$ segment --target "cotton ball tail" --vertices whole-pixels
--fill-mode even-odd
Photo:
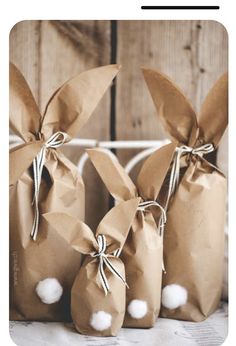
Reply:
[[[62,296],[63,290],[62,286],[56,278],[46,278],[38,283],[36,287],[36,292],[39,297],[43,303],[48,304],[52,304],[58,302]]]
[[[183,305],[186,304],[188,296],[187,290],[184,287],[177,284],[172,284],[164,287],[162,291],[162,305],[166,308],[170,309],[174,309],[178,308]]]
[[[143,318],[147,313],[148,309],[146,301],[135,299],[129,303],[128,308],[127,307],[128,312],[132,318],[139,319]]]
[[[94,329],[98,331],[103,331],[107,329],[111,326],[112,321],[112,317],[111,314],[108,313],[103,311],[99,311],[94,313],[93,313],[90,320],[90,324],[92,327]]]

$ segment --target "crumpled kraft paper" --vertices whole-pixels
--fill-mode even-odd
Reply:
[[[160,209],[156,206],[151,206],[143,210],[137,210],[131,229],[121,255],[121,258],[125,264],[127,280],[129,287],[126,291],[126,312],[123,326],[128,327],[148,328],[153,326],[160,311],[160,305],[162,274],[163,242],[163,236],[158,228],[158,223],[160,216]],[[87,150],[89,156],[98,173],[111,194],[117,202],[127,200],[136,196],[141,197],[142,201],[156,201],[163,182],[171,162],[177,144],[171,143],[154,152],[144,163],[138,176],[136,184],[135,185],[131,179],[117,160],[104,150],[99,148]],[[129,305],[134,299],[147,303],[147,311],[144,316],[135,319],[129,312]]]
[[[68,136],[68,140],[75,136],[88,119],[119,69],[117,65],[104,66],[84,72],[65,83],[52,96],[42,117],[30,89],[21,73],[12,63],[10,69],[10,129],[24,140],[24,144],[13,148],[10,152],[10,320],[27,320],[60,321],[70,319],[70,311],[69,307],[71,286],[80,267],[81,255],[75,251],[49,226],[41,216],[45,212],[54,211],[63,212],[83,220],[84,216],[84,184],[76,168],[62,153],[59,149],[48,148],[46,154],[39,194],[39,210],[40,214],[37,240],[33,241],[30,235],[34,217],[34,208],[32,204],[34,189],[32,162],[50,136],[59,131],[65,132]],[[63,295],[59,302],[48,305],[43,303],[36,294],[35,290],[37,283],[48,277],[57,278],[63,288]]]
[[[186,303],[177,308],[170,309],[162,307],[161,316],[170,318],[194,321],[199,321],[203,320],[216,310],[220,300],[223,275],[224,237],[225,212],[226,208],[226,180],[224,174],[200,155],[194,155],[190,153],[181,158],[181,179],[177,188],[170,200],[167,215],[167,222],[164,233],[164,261],[166,272],[163,276],[163,287],[172,284],[178,284],[186,289],[188,295]],[[149,69],[143,69],[143,74],[157,110],[159,118],[172,139],[179,141],[178,147],[185,145],[195,149],[206,144],[212,144],[216,148],[227,126],[228,118],[228,79],[227,74],[223,75],[215,84],[205,99],[198,117],[192,107],[178,87],[167,77],[157,71]]]
[[[77,251],[86,255],[83,263],[77,275],[72,288],[71,305],[71,310],[73,321],[77,330],[81,333],[86,335],[101,336],[115,336],[121,328],[125,313],[125,296],[126,288],[125,284],[122,280],[109,270],[108,266],[103,265],[104,271],[109,287],[109,291],[106,295],[101,282],[101,278],[99,274],[99,262],[102,258],[93,256],[98,254],[100,250],[105,257],[106,255],[111,264],[122,277],[125,281],[125,267],[121,259],[113,254],[118,248],[121,252],[129,231],[129,230],[137,209],[140,199],[135,198],[121,203],[109,211],[100,222],[94,235],[91,229],[85,224],[77,219],[62,213],[51,213],[43,214],[46,220],[66,241],[69,245]],[[102,313],[108,315],[108,322],[101,316],[99,325],[100,329],[93,325],[94,314]],[[106,240],[106,245],[102,252],[98,245],[98,237],[102,235]]]

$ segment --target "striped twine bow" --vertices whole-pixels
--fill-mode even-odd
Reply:
[[[170,198],[175,191],[177,187],[179,182],[180,168],[180,160],[182,155],[189,153],[201,156],[210,152],[214,151],[214,146],[211,144],[206,144],[196,148],[192,148],[188,146],[184,145],[180,147],[176,148],[176,150],[171,171],[168,191],[166,203],[164,209],[160,204],[155,201],[149,201],[140,203],[138,209],[143,211],[147,208],[154,205],[161,209],[161,216],[159,222],[159,228],[162,235],[167,219],[166,213],[168,206]],[[166,273],[164,262],[164,259],[162,262],[162,270]]]
[[[98,247],[99,247],[98,252],[91,255],[91,256],[95,258],[99,258],[99,270],[100,280],[106,296],[110,291],[110,287],[104,270],[104,264],[109,269],[111,273],[112,273],[118,278],[128,287],[128,286],[125,280],[115,268],[112,264],[108,257],[112,257],[113,256],[105,253],[106,249],[106,239],[104,235],[98,235],[97,239]],[[119,255],[121,250],[119,249],[114,252],[114,256],[115,256]]]
[[[214,146],[211,144],[205,144],[196,148],[192,148],[188,146],[184,145],[181,146],[176,148],[175,155],[173,161],[173,163],[170,175],[169,185],[166,203],[165,206],[165,212],[167,212],[167,210],[170,198],[175,191],[179,183],[180,167],[180,162],[181,156],[189,153],[195,155],[203,156],[203,155],[211,152],[214,151]],[[162,268],[164,272],[165,274],[166,272],[164,264],[164,259],[162,263]]]
[[[196,148],[192,148],[188,146],[184,145],[177,148],[175,154],[171,171],[170,176],[169,186],[167,198],[165,208],[166,211],[167,209],[170,198],[175,191],[177,187],[179,182],[180,168],[180,160],[182,156],[189,153],[195,155],[204,156],[202,155],[207,154],[215,150],[213,145],[211,144],[205,144]]]
[[[152,206],[156,206],[156,207],[160,208],[161,212],[161,215],[159,220],[158,229],[160,230],[160,234],[162,235],[165,225],[165,224],[167,220],[166,216],[166,212],[164,208],[156,201],[146,201],[144,202],[139,203],[138,210],[143,211],[145,211],[147,207],[148,208]]]
[[[42,175],[43,168],[45,161],[46,153],[48,148],[56,148],[60,147],[64,143],[68,136],[65,132],[58,131],[49,138],[44,144],[40,151],[34,159],[33,162],[33,169],[34,191],[34,195],[32,203],[32,206],[33,204],[35,209],[34,212],[34,219],[32,228],[31,232],[31,236],[35,242],[37,237],[39,222],[39,215],[40,217],[39,208],[39,194]]]

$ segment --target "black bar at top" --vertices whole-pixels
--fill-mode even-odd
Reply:
[[[219,10],[220,8],[220,6],[141,6],[141,9],[146,10]]]

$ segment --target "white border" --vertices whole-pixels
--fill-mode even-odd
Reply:
[[[235,238],[236,229],[235,224],[235,200],[236,192],[234,178],[236,175],[235,154],[232,149],[236,147],[236,136],[234,132],[236,131],[236,107],[234,102],[236,90],[235,72],[236,51],[235,46],[236,38],[235,31],[236,29],[233,2],[226,0],[210,0],[206,1],[192,0],[173,1],[169,0],[165,1],[155,0],[130,0],[126,1],[88,0],[83,1],[78,0],[54,1],[50,1],[9,0],[1,4],[0,19],[0,74],[1,78],[0,93],[0,103],[1,125],[0,140],[1,174],[0,178],[1,206],[0,254],[1,258],[1,308],[0,320],[1,336],[1,344],[5,346],[9,345],[13,345],[8,333],[8,268],[6,264],[8,261],[8,206],[8,103],[8,66],[9,56],[8,51],[9,47],[8,38],[10,30],[18,21],[29,19],[73,19],[77,20],[88,19],[140,19],[161,20],[165,19],[170,20],[192,20],[196,19],[207,20],[216,20],[223,24],[227,30],[229,35],[230,58],[229,62],[230,80],[230,101],[229,108],[230,112],[229,143],[229,155],[230,159],[229,166],[229,217],[230,283],[230,304],[229,308],[230,314],[229,328],[230,332],[228,337],[223,345],[234,345],[234,328],[233,321],[236,321],[236,307],[235,300],[236,295],[231,292],[236,292],[233,263],[236,263]],[[168,5],[218,5],[222,8],[218,11],[192,11],[188,10],[180,11],[145,11],[141,10],[141,5]]]

